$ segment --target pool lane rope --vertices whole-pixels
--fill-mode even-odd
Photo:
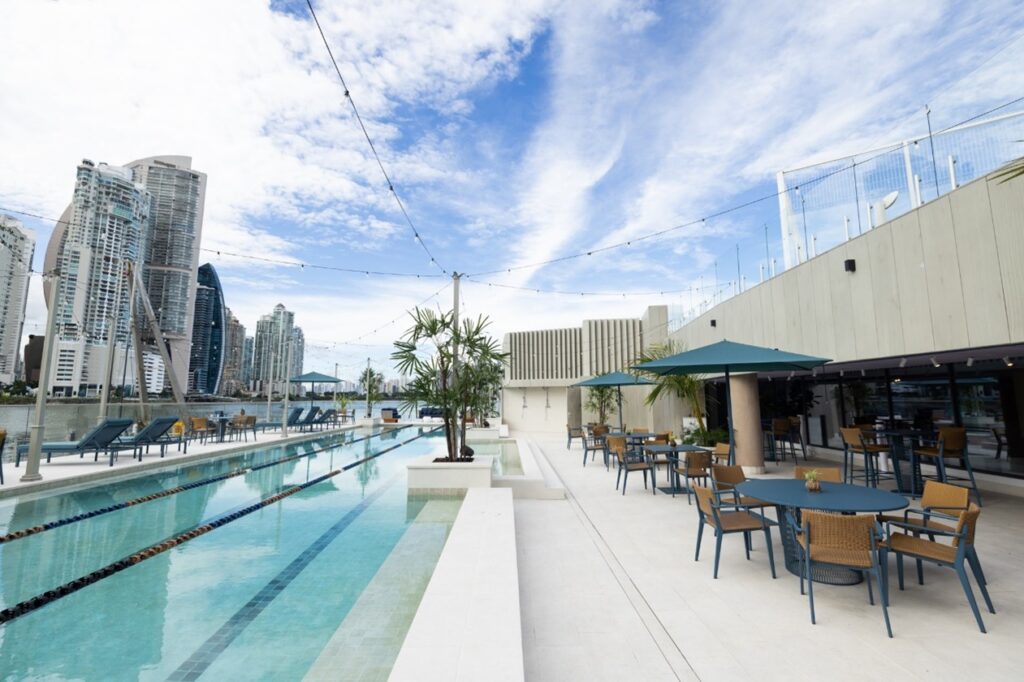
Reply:
[[[282,491],[251,505],[220,516],[211,521],[166,539],[55,588],[23,601],[0,611],[0,624],[4,624],[108,577],[193,539],[199,537],[292,495],[405,445],[426,435],[437,431],[440,427],[436,427],[343,467]]]
[[[246,467],[202,480],[174,487],[155,493],[68,517],[30,527],[0,536],[0,544],[6,543],[57,528],[137,505],[163,498],[255,471],[307,457],[336,448],[361,442],[382,435],[383,432],[359,438],[286,457],[254,466]],[[409,428],[413,425],[403,425],[394,431]]]

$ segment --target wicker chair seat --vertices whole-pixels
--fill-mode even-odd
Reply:
[[[893,533],[890,537],[888,546],[890,550],[898,552],[911,557],[918,556],[935,561],[952,564],[956,559],[957,547],[899,533]]]
[[[859,568],[871,568],[873,564],[870,552],[860,549],[849,549],[812,544],[810,553],[811,561]],[[795,539],[806,552],[806,540],[802,534]]]
[[[771,507],[776,505],[756,498],[745,496],[740,496],[737,505],[748,507]]]
[[[637,461],[635,462],[631,461],[625,463],[624,468],[630,471],[649,469],[650,468],[650,464],[646,462],[641,462]]]
[[[763,530],[763,525],[761,519],[750,512],[742,511],[737,511],[733,512],[719,512],[718,517],[721,525],[721,529],[727,532],[754,530]]]
[[[914,450],[915,454],[925,457],[934,458],[939,458],[941,450],[937,447],[921,447]],[[943,456],[947,459],[954,458],[958,458],[962,455],[960,451],[956,451],[946,450]]]

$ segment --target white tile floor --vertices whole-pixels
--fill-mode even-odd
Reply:
[[[529,680],[674,679],[730,680],[739,678],[793,680],[1016,679],[1024,664],[1024,590],[1017,576],[1024,554],[1024,499],[987,494],[976,541],[997,615],[983,613],[989,633],[980,634],[954,572],[926,566],[924,587],[909,579],[906,592],[898,592],[893,569],[890,614],[896,638],[887,639],[879,606],[869,606],[865,587],[818,586],[815,592],[818,624],[811,626],[806,598],[799,594],[797,578],[784,570],[780,540],[774,536],[778,580],[771,580],[762,538],[755,538],[751,562],[745,561],[740,538],[725,538],[719,580],[712,579],[713,537],[706,537],[700,563],[693,560],[697,513],[683,498],[649,494],[637,477],[624,497],[615,491],[615,474],[597,463],[583,467],[578,443],[568,452],[563,437],[531,435],[564,482],[571,499],[563,501],[525,500],[516,502],[525,665]],[[789,476],[788,467],[769,464],[769,475]]]

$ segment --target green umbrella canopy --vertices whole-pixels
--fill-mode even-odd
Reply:
[[[719,372],[743,372],[766,371],[809,370],[829,362],[827,359],[723,340],[719,342],[635,366],[634,369],[661,375],[695,374]]]
[[[294,377],[290,379],[290,382],[299,383],[340,383],[341,380],[335,377],[317,372],[309,372],[300,376]]]
[[[735,444],[730,385],[728,379],[731,372],[783,371],[788,370],[809,370],[827,363],[827,359],[723,340],[719,342],[635,366],[634,369],[660,375],[679,375],[724,372],[726,379],[727,422],[730,445],[729,464],[735,464]]]
[[[628,385],[653,384],[653,382],[642,377],[622,372],[611,372],[577,383],[576,386],[585,387],[614,387]]]

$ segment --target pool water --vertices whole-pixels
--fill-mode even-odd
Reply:
[[[520,476],[524,475],[516,440],[492,440],[470,441],[470,445],[478,455],[485,455],[494,456],[493,474],[497,476]]]
[[[0,672],[4,679],[183,680],[341,678],[386,679],[460,505],[460,500],[409,496],[405,481],[407,460],[444,449],[443,439],[427,435],[62,597],[0,626]],[[0,500],[0,534],[31,527],[245,467],[306,452],[309,456],[0,544],[0,610],[31,598],[177,534],[373,454],[419,434],[417,427],[383,431],[362,430],[286,446],[267,447],[237,456],[102,485]]]

